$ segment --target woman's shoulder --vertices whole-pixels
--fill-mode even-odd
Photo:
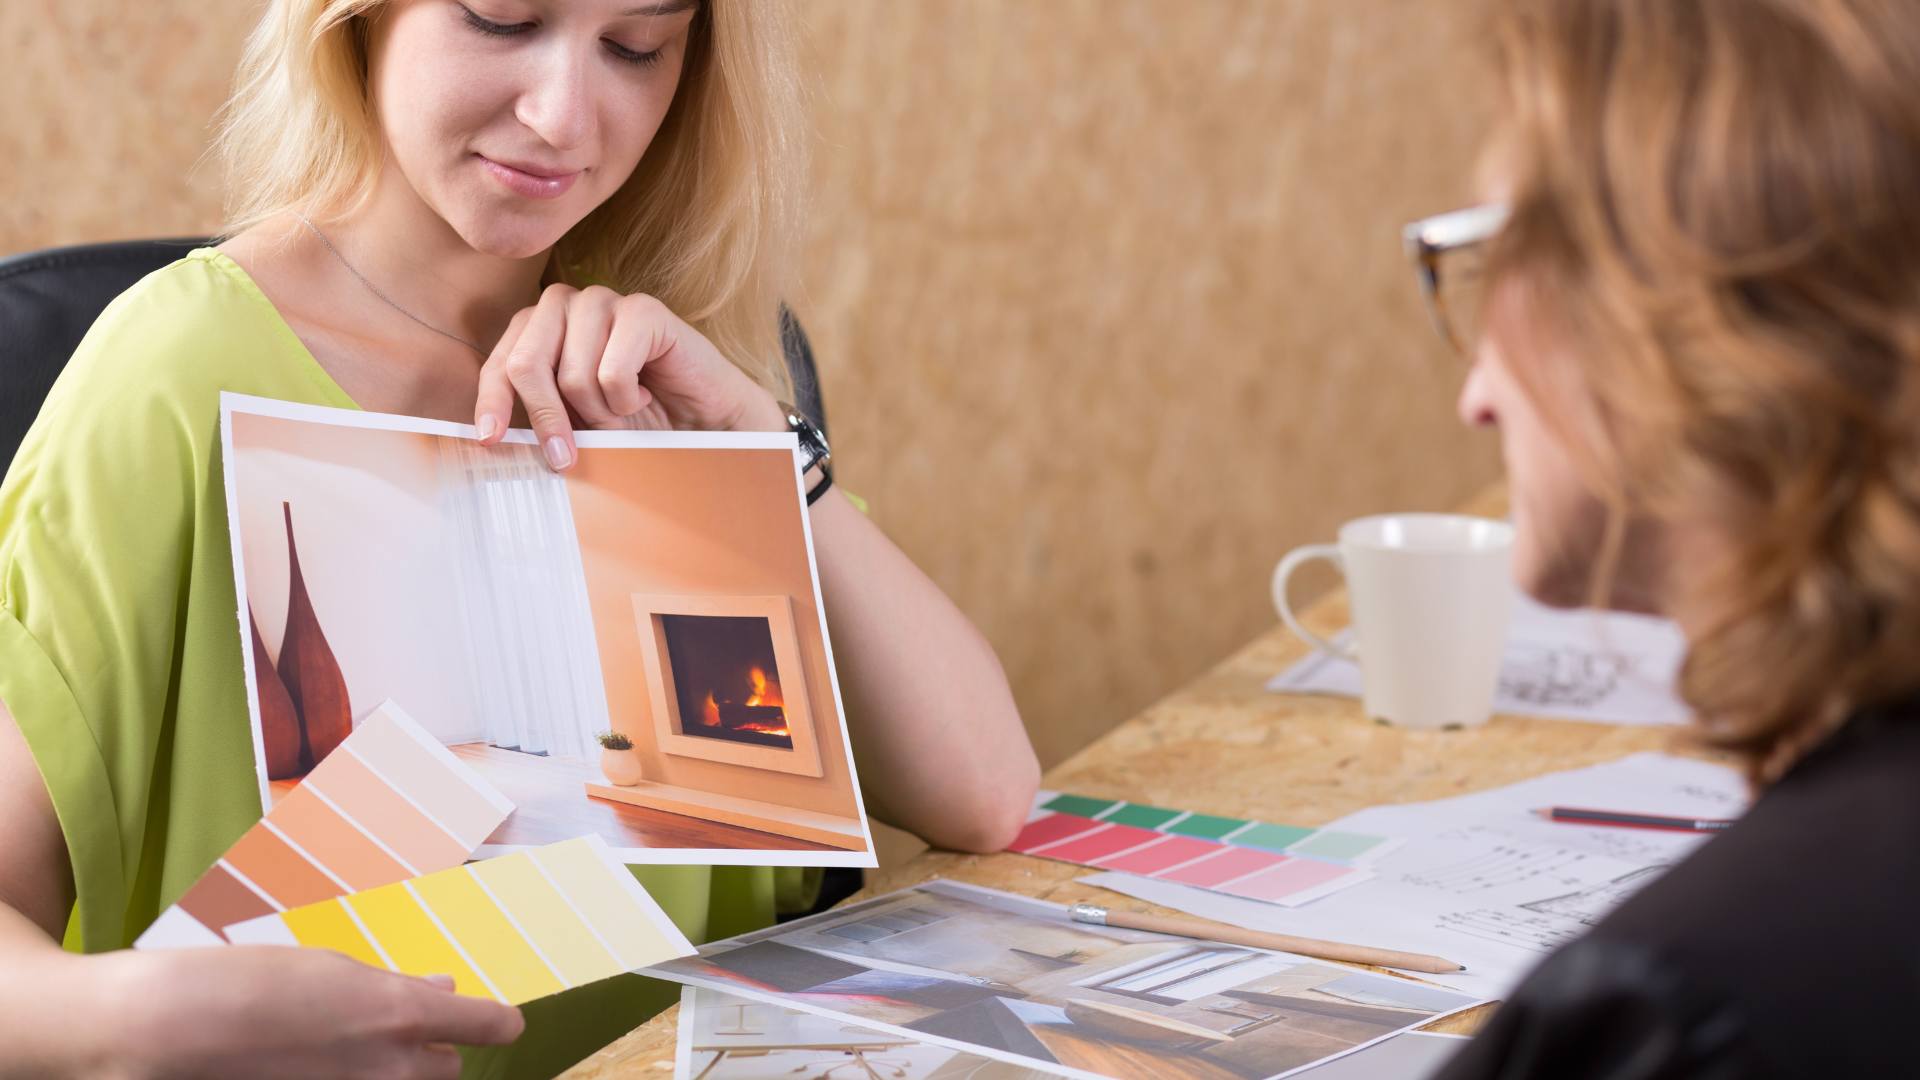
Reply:
[[[1492,1080],[1497,1077],[1553,1077],[1559,1080],[1651,1080],[1658,1077],[1706,1077],[1735,1080],[1798,1074],[1774,1072],[1756,1042],[1751,1016],[1719,980],[1701,974],[1656,944],[1589,935],[1562,948],[1544,960],[1498,1008],[1488,1024],[1438,1072],[1434,1080]]]
[[[221,391],[345,407],[351,404],[240,265],[218,249],[201,248],[145,276],[109,303],[91,326],[53,384],[11,462],[6,486],[18,496],[35,478],[59,488],[107,472],[161,476],[201,475],[217,450]]]
[[[148,274],[108,304],[78,345],[43,404],[35,429],[76,431],[114,424],[131,415],[170,417],[200,431],[217,415],[221,390],[343,406],[349,404],[249,274],[224,251],[211,247],[195,249],[180,259]]]
[[[1912,915],[1912,898],[1920,893],[1920,849],[1911,843],[1920,822],[1920,707],[1907,703],[1861,714],[1764,795],[1735,827],[1711,840],[1536,969],[1501,1008],[1482,1039],[1441,1075],[1446,1080],[1495,1075],[1550,1075],[1585,1078],[1663,1075],[1900,1076],[1909,1055],[1904,1034],[1882,1022],[1886,1003],[1920,998],[1920,968],[1897,958],[1920,955],[1920,922]],[[1634,1072],[1657,1058],[1667,1071]],[[1607,1047],[1634,1051],[1637,1056],[1610,1056]]]
[[[1787,951],[1815,956],[1872,956],[1882,945],[1899,943],[1920,952],[1920,921],[1910,917],[1912,898],[1920,893],[1920,847],[1912,843],[1920,825],[1920,701],[1904,701],[1860,712],[1759,797],[1737,825],[1707,843],[1608,917],[1598,929],[1619,936],[1684,943],[1687,952],[1731,965],[1758,958],[1754,945],[1764,943],[1769,967]],[[1920,968],[1909,975],[1920,984]]]
[[[259,359],[301,348],[266,297],[232,258],[216,248],[197,248],[180,259],[148,274],[108,304],[82,341],[68,365],[68,371],[82,376],[103,375],[149,387],[182,378],[220,378],[223,368],[249,356]]]

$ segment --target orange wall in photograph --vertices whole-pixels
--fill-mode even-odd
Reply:
[[[651,780],[853,818],[857,810],[808,563],[790,452],[783,450],[628,451],[584,448],[569,485],[613,727],[630,736]],[[824,776],[815,778],[666,754],[658,749],[632,594],[786,595],[791,597],[810,710],[815,724]]]

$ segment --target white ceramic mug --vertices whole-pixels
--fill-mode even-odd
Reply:
[[[1414,729],[1482,724],[1491,713],[1510,618],[1512,525],[1496,520],[1448,514],[1389,514],[1355,519],[1341,527],[1337,544],[1306,545],[1290,552],[1277,564],[1271,584],[1278,615],[1295,634],[1319,649],[1360,663],[1364,705],[1367,715]],[[1354,644],[1343,648],[1300,625],[1286,597],[1292,571],[1312,559],[1326,559],[1340,569],[1348,585]]]

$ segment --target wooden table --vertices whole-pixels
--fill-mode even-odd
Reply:
[[[1290,824],[1320,825],[1368,806],[1443,798],[1513,783],[1539,774],[1587,766],[1648,750],[1703,756],[1684,729],[1590,724],[1499,715],[1480,728],[1460,731],[1411,731],[1373,723],[1353,700],[1268,693],[1264,682],[1303,656],[1308,648],[1278,626],[1198,679],[1127,721],[1046,774],[1042,786],[1052,789]],[[929,851],[889,871],[869,872],[868,886],[855,900],[941,876],[1063,903],[1084,901],[1140,907],[1136,902],[1073,882],[1088,869],[1012,853],[978,857]],[[668,1075],[675,1052],[677,1009],[669,1009],[564,1074],[577,1080]],[[1330,635],[1348,622],[1344,592],[1336,592],[1312,608],[1303,620],[1311,629]],[[1436,1022],[1428,1030],[1469,1034],[1485,1022],[1491,1005]],[[1498,491],[1470,503],[1468,513],[1500,514],[1504,506]]]
[[[906,1046],[915,1045],[911,1041],[892,1037],[885,1037],[863,1042],[844,1042],[829,1044],[801,1043],[789,1045],[781,1044],[758,1044],[748,1049],[755,1056],[794,1050],[841,1053],[847,1057],[847,1061],[827,1068],[831,1070],[850,1066],[864,1073],[873,1080],[882,1080],[882,1073],[876,1069],[876,1062],[867,1055],[877,1055]],[[691,1048],[695,1055],[708,1054],[714,1055],[693,1075],[692,1080],[703,1080],[730,1055],[740,1048],[721,1045],[713,1046],[695,1045]],[[670,1054],[667,1062],[673,1061]],[[796,1073],[804,1070],[794,1069]]]

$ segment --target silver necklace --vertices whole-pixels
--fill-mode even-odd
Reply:
[[[338,250],[321,230],[303,214],[296,213],[298,218],[320,241],[348,272],[378,298],[403,316],[426,329],[465,346],[482,356],[488,355],[489,351],[475,342],[435,326],[416,316],[384,293],[354,267]]]

